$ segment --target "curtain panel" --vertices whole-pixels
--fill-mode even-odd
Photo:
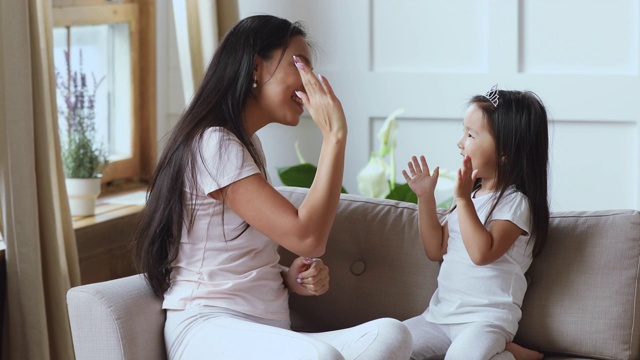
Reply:
[[[188,105],[193,95],[198,87],[210,60],[221,39],[231,27],[239,21],[239,13],[237,1],[191,0],[172,0],[172,9],[180,69],[180,75],[183,87],[184,102]]]
[[[66,292],[71,286],[80,285],[80,278],[76,244],[69,211],[59,148],[52,55],[52,21],[50,0],[30,0],[26,1],[0,1],[0,163],[0,207],[6,246],[7,282],[3,350],[3,359],[74,359],[66,304]]]

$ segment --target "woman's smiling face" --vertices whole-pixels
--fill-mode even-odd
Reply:
[[[293,37],[281,60],[281,49],[274,50],[270,59],[257,58],[255,74],[257,86],[253,91],[258,104],[264,115],[268,118],[264,120],[268,123],[274,122],[292,126],[299,124],[300,116],[303,112],[303,105],[301,99],[296,95],[295,91],[304,91],[304,87],[298,70],[294,63],[293,56],[295,55],[310,68],[312,68],[310,50],[309,46],[302,36]]]

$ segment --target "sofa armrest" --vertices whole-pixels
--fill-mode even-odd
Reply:
[[[74,348],[77,359],[166,359],[163,335],[165,313],[161,306],[161,301],[152,292],[141,275],[135,275],[124,278],[75,287],[67,292],[67,301]]]

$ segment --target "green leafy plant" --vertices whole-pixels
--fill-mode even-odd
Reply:
[[[98,80],[92,75],[93,85],[89,86],[86,73],[82,70],[82,52],[79,53],[79,70],[75,71],[71,68],[69,51],[65,49],[66,74],[61,74],[56,68],[56,89],[58,93],[58,115],[66,121],[66,126],[60,126],[62,155],[64,171],[67,178],[93,178],[101,176],[103,170],[108,163],[107,150],[96,141],[95,124],[95,102],[96,92],[105,77]]]
[[[310,188],[315,176],[317,170],[316,166],[305,161],[299,150],[298,144],[296,141],[295,147],[296,153],[301,164],[287,167],[281,167],[277,169],[278,174],[280,179],[284,185],[297,187]],[[342,186],[341,193],[347,193],[346,189]]]
[[[381,198],[417,203],[417,197],[407,183],[396,183],[395,178],[395,163],[394,154],[397,143],[397,134],[398,126],[396,117],[405,111],[403,109],[397,109],[386,118],[377,136],[381,146],[378,151],[372,153],[368,163],[357,175],[358,189],[361,194],[368,197]],[[317,170],[316,166],[305,161],[302,157],[296,142],[295,149],[300,161],[299,165],[278,168],[278,175],[284,185],[310,188]],[[450,208],[454,197],[449,197],[437,205],[442,208]],[[440,169],[440,180],[450,181],[452,178],[445,169]],[[348,193],[343,186],[342,193]],[[447,193],[445,188],[442,192]]]

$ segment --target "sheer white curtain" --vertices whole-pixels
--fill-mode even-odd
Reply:
[[[219,0],[173,0],[172,9],[176,35],[181,77],[185,104],[189,104],[191,98],[198,87],[205,70],[222,36],[239,20],[237,1]]]
[[[51,29],[51,0],[0,1],[0,210],[6,244],[7,281],[3,355],[4,359],[74,359],[65,297],[68,289],[80,283],[77,250],[69,212],[59,150],[53,73]]]

